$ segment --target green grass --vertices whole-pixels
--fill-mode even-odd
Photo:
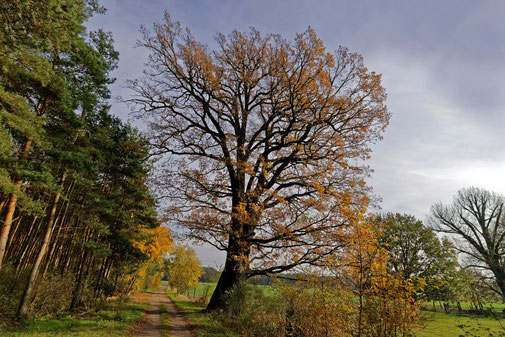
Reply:
[[[210,298],[211,297],[216,287],[217,283],[199,283],[197,288],[196,291],[196,295],[197,297],[201,297],[205,296],[206,293],[208,298],[209,297]],[[191,295],[193,295],[193,292],[191,292]]]
[[[422,337],[427,337],[442,336],[446,337],[459,336],[481,336],[485,337],[494,336],[505,336],[505,330],[500,324],[500,322],[505,325],[505,321],[498,321],[491,317],[472,317],[452,315],[452,314],[437,313],[422,311],[421,314],[422,318],[420,321],[421,327],[415,334],[415,336]]]
[[[199,283],[197,288],[196,291],[191,290],[189,291],[190,297],[203,297],[207,291],[207,297],[210,299],[217,285],[217,283]],[[275,286],[269,285],[254,285],[260,288],[263,292],[264,295],[268,297],[272,297],[277,296],[277,291]]]
[[[190,289],[186,291],[183,292],[183,294],[189,297],[193,298],[197,298],[204,297],[207,293],[207,297],[210,298],[215,289],[217,284],[215,283],[199,283],[196,289]]]
[[[238,336],[226,328],[210,314],[203,312],[203,308],[200,304],[196,303],[177,295],[176,293],[168,289],[167,290],[167,295],[171,298],[182,313],[187,316],[195,332],[198,337],[238,337]]]
[[[168,312],[167,307],[164,305],[162,305],[160,311],[161,312],[162,328],[161,337],[169,337],[170,335],[170,330],[169,332],[170,326],[170,316]]]
[[[279,291],[278,293],[279,288],[274,285],[256,285],[258,288],[259,286],[263,293],[266,297],[274,297],[279,296]]]
[[[135,325],[141,318],[147,305],[146,303],[134,303],[120,304],[117,302],[110,302],[100,311],[80,316],[70,316],[54,318],[40,318],[33,320],[26,321],[20,329],[14,330],[0,330],[0,336],[4,337],[27,336],[34,336],[41,337],[52,336],[71,337],[78,336],[82,337],[87,336],[105,337],[114,336],[127,336]]]
[[[485,303],[487,302],[483,303],[484,308],[489,309],[487,308],[492,308],[494,312],[495,311],[499,311],[501,312],[504,308],[505,310],[505,303],[500,303],[496,302],[492,303]],[[461,302],[461,305],[463,309],[470,309],[471,307],[471,303],[469,302]]]
[[[493,302],[494,303],[488,302],[490,303],[483,303],[483,307],[487,310],[491,310],[495,313],[501,315],[501,314],[505,308],[505,303]],[[470,302],[460,302],[462,310],[468,310],[472,309],[472,306]],[[434,310],[433,309],[433,303],[431,302],[428,302],[424,303],[423,307],[430,311]],[[435,310],[438,312],[444,312],[444,310],[437,301],[435,304]],[[450,309],[452,313],[456,313],[457,311],[456,303],[450,303]]]

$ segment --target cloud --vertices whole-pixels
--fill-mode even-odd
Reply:
[[[132,46],[139,37],[138,26],[161,20],[163,10],[168,10],[174,19],[191,28],[196,38],[212,45],[215,32],[229,33],[232,29],[245,30],[252,25],[264,33],[279,33],[287,38],[293,38],[296,32],[302,32],[309,26],[314,28],[330,51],[342,45],[362,54],[369,69],[383,74],[383,83],[388,93],[388,106],[393,115],[383,141],[373,146],[374,150],[370,166],[376,170],[370,182],[377,194],[383,198],[383,210],[412,213],[422,220],[436,201],[450,202],[458,189],[474,184],[505,194],[505,187],[501,176],[505,168],[505,148],[503,144],[503,127],[505,120],[505,40],[504,1],[439,0],[407,1],[392,0],[334,1],[330,0],[310,1],[299,0],[289,1],[175,0],[155,1],[109,0],[102,3],[109,9],[107,14],[91,19],[89,26],[112,31],[121,57],[118,70],[114,74],[119,80],[112,88],[113,95],[128,96],[129,92],[120,86],[125,80],[140,76],[147,56],[146,51]],[[199,256],[210,264],[224,260],[223,255],[214,254],[209,247],[197,248]],[[121,104],[114,103],[112,111],[123,119],[127,119],[127,108]]]

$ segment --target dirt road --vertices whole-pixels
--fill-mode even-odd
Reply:
[[[176,337],[194,337],[193,333],[189,324],[185,317],[180,313],[174,303],[165,295],[166,286],[162,286],[151,293],[149,304],[146,310],[146,314],[133,336],[136,337],[160,337],[162,333],[163,329],[161,317],[161,307],[164,306],[166,307],[170,316],[170,323],[169,336]]]

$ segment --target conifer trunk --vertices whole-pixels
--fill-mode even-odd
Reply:
[[[4,225],[0,234],[0,270],[2,269],[2,265],[5,257],[5,253],[11,227],[15,211],[18,198],[17,194],[11,193],[9,196],[7,205],[7,210],[5,218]],[[32,139],[28,138],[24,146],[20,157],[22,161],[26,160],[32,144]],[[18,178],[15,183],[15,188],[19,191],[22,183],[22,179]]]
[[[64,169],[61,176],[60,181],[60,185],[61,189],[56,194],[53,200],[52,204],[49,218],[46,227],[44,238],[42,245],[30,274],[28,282],[25,288],[21,302],[16,315],[17,319],[22,319],[26,317],[31,297],[33,291],[43,258],[44,258],[48,249],[50,241],[55,217],[56,213],[57,205],[61,196],[61,190],[63,187],[67,174],[67,170]]]
[[[80,301],[80,296],[82,289],[84,277],[84,272],[86,263],[88,259],[89,252],[87,248],[84,255],[84,256],[81,260],[81,262],[79,268],[78,277],[74,290],[70,307],[69,310],[74,310],[78,305]]]

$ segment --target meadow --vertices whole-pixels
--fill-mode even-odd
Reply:
[[[505,336],[505,319],[502,318],[498,320],[492,317],[464,316],[452,315],[454,314],[437,313],[422,311],[421,313],[420,328],[415,332],[415,336],[422,337],[445,336],[480,336],[484,337],[499,336]]]

